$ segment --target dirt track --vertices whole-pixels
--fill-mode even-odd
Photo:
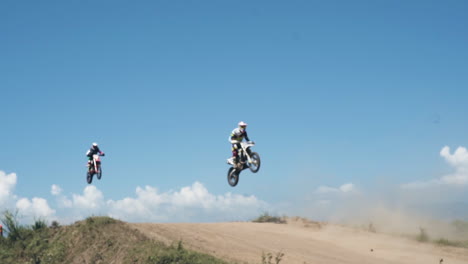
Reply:
[[[280,264],[342,264],[346,263],[353,264],[417,264],[440,264],[443,258],[443,264],[468,264],[468,249],[436,246],[431,244],[417,242],[406,238],[368,232],[345,227],[327,225],[321,228],[317,225],[298,222],[284,224],[238,222],[230,223],[188,224],[155,224],[151,223],[129,224],[151,237],[170,244],[182,240],[184,245],[191,249],[214,255],[223,259],[240,263],[260,264],[262,252],[269,252],[275,254],[281,251],[285,254]]]

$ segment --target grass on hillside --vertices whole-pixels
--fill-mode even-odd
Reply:
[[[257,218],[251,221],[258,223],[272,223],[285,224],[286,222],[286,221],[285,217],[272,216],[267,212],[265,212]]]
[[[284,256],[285,254],[281,251],[274,255],[271,253],[267,253],[263,252],[262,255],[262,260],[261,264],[279,264]]]
[[[449,239],[442,237],[435,239],[430,237],[430,231],[425,228],[420,227],[418,235],[404,235],[404,236],[415,240],[422,243],[432,243],[441,246],[447,246],[464,248],[468,248],[468,240],[463,240]],[[459,225],[456,229],[457,233],[463,237],[468,237],[468,222],[461,221],[457,220],[457,221],[451,223],[452,226]]]
[[[431,243],[442,246],[448,246],[457,247],[468,248],[468,240],[461,240],[449,239],[442,237],[435,239],[431,238],[430,234],[431,232],[425,228],[421,227],[419,229],[419,233],[415,234],[402,233],[398,234],[417,241],[423,243]],[[449,224],[456,233],[457,233],[459,237],[468,239],[468,222],[459,220],[456,220]],[[359,226],[358,228],[365,230],[372,233],[376,233],[377,231],[375,227],[371,221],[368,226]]]
[[[195,252],[184,248],[181,241],[176,245],[167,246],[160,242],[152,240],[120,221],[107,217],[88,217],[84,221],[80,221],[68,226],[61,226],[55,220],[49,227],[45,220],[36,220],[34,224],[30,226],[22,225],[18,223],[17,213],[6,211],[1,218],[5,231],[6,237],[0,237],[0,263],[49,264],[78,262],[93,263],[108,263],[112,262],[152,264],[227,264],[227,262],[220,260],[209,255]]]
[[[433,239],[429,236],[429,232],[424,228],[420,228],[420,230],[419,234],[415,236],[415,239],[420,242],[431,243],[433,243],[442,246],[448,246],[457,247],[468,248],[468,240],[455,240],[451,239],[451,240],[442,237],[437,239]],[[468,222],[458,220],[451,223],[452,227],[454,227],[457,233],[458,234],[462,237],[468,237]]]

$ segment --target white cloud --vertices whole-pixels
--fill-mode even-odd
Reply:
[[[59,186],[55,184],[54,183],[51,187],[51,194],[55,196],[56,196],[56,200],[59,207],[62,208],[70,208],[73,206],[73,202],[64,195],[62,193],[62,188]]]
[[[355,191],[355,187],[352,183],[348,183],[343,185],[338,189],[344,193],[349,193]]]
[[[454,172],[450,174],[442,176],[437,179],[433,179],[426,181],[420,181],[407,183],[400,186],[404,189],[419,189],[432,187],[442,185],[457,186],[461,186],[468,185],[468,153],[467,149],[463,147],[459,147],[455,150],[453,154],[450,153],[450,149],[447,145],[440,150],[440,156],[444,158],[447,163],[454,169]]]
[[[443,176],[439,181],[444,184],[455,185],[463,185],[468,184],[468,152],[466,148],[462,147],[458,147],[453,154],[450,154],[450,149],[447,145],[441,150],[440,155],[445,158],[446,161],[455,168],[455,172],[452,174]]]
[[[134,196],[112,199],[105,199],[103,192],[93,185],[86,186],[81,194],[73,194],[66,195],[60,186],[56,184],[51,185],[50,193],[55,199],[56,208],[50,207],[46,199],[36,197],[32,198],[18,197],[14,196],[13,191],[17,179],[15,174],[6,174],[0,171],[0,202],[9,201],[9,209],[18,209],[23,222],[31,222],[38,218],[43,218],[47,220],[57,220],[62,223],[69,223],[93,215],[106,215],[126,221],[141,222],[145,221],[176,222],[234,221],[239,220],[249,220],[268,210],[269,205],[252,195],[244,195],[234,194],[229,192],[221,195],[212,194],[201,182],[195,182],[190,186],[186,186],[174,191],[160,192],[157,188],[150,186],[136,187]]]
[[[446,161],[455,167],[465,169],[465,171],[468,167],[468,152],[466,148],[462,147],[458,147],[453,154],[450,154],[450,149],[448,146],[444,146],[440,152],[440,155],[446,159]]]
[[[17,177],[15,173],[6,174],[5,172],[1,171],[0,172],[0,206],[4,207],[9,201],[9,200],[17,198],[13,196],[13,190],[16,185],[17,179]]]
[[[101,209],[104,204],[104,197],[101,191],[96,188],[95,186],[91,185],[87,186],[86,186],[83,192],[83,195],[79,195],[73,194],[73,204],[72,206],[86,211],[91,210],[91,211]]]
[[[322,194],[333,193],[338,193],[336,194],[343,193],[349,193],[356,192],[357,190],[354,184],[350,183],[347,183],[342,185],[337,188],[325,186],[321,186],[317,188],[316,193]]]
[[[144,188],[136,187],[136,198],[126,198],[119,200],[110,200],[106,202],[109,209],[109,214],[114,217],[131,221],[203,221],[234,220],[243,219],[256,216],[267,204],[259,200],[254,196],[246,196],[227,193],[223,195],[216,196],[212,194],[199,182],[195,182],[192,186],[184,187],[179,190],[181,191],[160,193],[155,188],[148,186]]]
[[[23,219],[18,219],[25,221],[33,221],[34,219],[41,218],[47,219],[54,218],[55,210],[51,209],[46,199],[35,197],[31,199],[25,198],[20,198],[13,192],[17,182],[17,177],[15,173],[6,174],[4,171],[0,171],[0,207],[3,210],[14,210],[18,209],[20,214]]]
[[[62,190],[58,185],[54,184],[51,187],[51,194],[55,196],[60,195],[62,191]]]
[[[41,218],[45,218],[47,219],[53,217],[55,213],[55,210],[51,209],[48,204],[48,202],[44,199],[35,197],[31,199],[33,200],[26,199],[28,198],[23,198],[19,199],[16,203],[16,207],[21,213],[27,217]]]
[[[106,215],[126,221],[141,222],[149,221],[166,222],[189,222],[222,221],[249,220],[267,210],[268,204],[251,195],[250,196],[227,193],[223,195],[213,195],[202,183],[196,182],[189,186],[183,187],[175,191],[160,192],[157,188],[150,186],[136,187],[135,196],[118,199],[105,199],[104,195],[99,189],[92,185],[85,187],[82,194],[72,194],[70,198],[62,194],[56,194],[56,200],[60,210],[58,215],[63,215],[61,222],[71,222],[92,215]],[[63,193],[56,191],[62,189],[57,185],[52,185],[52,193]],[[22,202],[24,208],[28,208],[27,203]]]

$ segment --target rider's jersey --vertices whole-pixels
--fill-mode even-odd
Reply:
[[[91,157],[96,154],[101,153],[102,153],[99,148],[100,147],[93,148],[95,147],[91,147],[87,152],[86,155],[87,157]]]
[[[250,141],[247,134],[246,130],[242,131],[241,132],[240,128],[235,128],[231,133],[229,140],[229,141],[234,140],[241,142],[244,138],[248,141]]]

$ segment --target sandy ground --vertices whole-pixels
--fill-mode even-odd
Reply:
[[[417,264],[468,264],[468,249],[438,246],[427,243],[420,243],[407,238],[364,231],[346,227],[331,225],[320,226],[315,224],[305,224],[297,221],[286,224],[260,223],[243,222],[195,224],[191,223],[169,224],[141,223],[130,225],[152,238],[170,244],[182,240],[184,246],[194,250],[210,254],[226,260],[241,263],[257,264],[261,262],[261,257],[263,252],[275,255],[279,252],[285,253],[280,264],[368,264]]]

